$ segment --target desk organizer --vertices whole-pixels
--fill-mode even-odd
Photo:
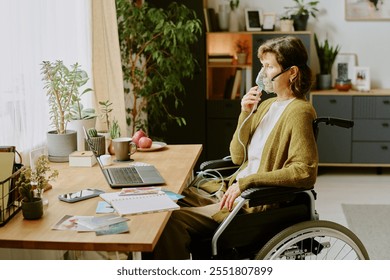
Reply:
[[[21,200],[22,198],[16,186],[16,183],[23,166],[22,164],[17,164],[16,162],[15,167],[15,172],[8,178],[0,183],[0,227],[4,226],[12,217],[16,215],[21,208]]]

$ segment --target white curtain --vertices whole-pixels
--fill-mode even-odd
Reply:
[[[0,145],[14,145],[27,161],[29,150],[44,146],[46,141],[46,133],[50,128],[49,111],[47,99],[43,86],[40,65],[43,60],[63,60],[67,67],[77,62],[88,72],[90,78],[89,87],[93,85],[92,77],[91,14],[91,0],[0,0],[0,33],[1,37],[0,54]],[[83,100],[84,105],[88,107],[92,106],[92,94]]]

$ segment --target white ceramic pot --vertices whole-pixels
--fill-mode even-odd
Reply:
[[[80,151],[85,151],[85,137],[83,127],[84,127],[86,131],[90,128],[94,128],[96,123],[96,117],[90,119],[72,120],[69,122],[67,128],[71,130],[75,130],[77,133],[77,150]]]
[[[283,32],[292,32],[294,31],[294,27],[293,25],[294,21],[292,20],[286,19],[282,19],[284,20],[280,20],[280,31]]]
[[[229,19],[230,9],[229,5],[225,5],[227,4],[223,5],[219,5],[218,12],[218,19],[219,27],[221,30],[222,31],[227,31],[229,27]]]
[[[229,32],[238,32],[239,30],[239,14],[237,10],[234,10],[230,12],[229,19]]]

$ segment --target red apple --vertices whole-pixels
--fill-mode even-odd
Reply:
[[[139,131],[135,132],[132,138],[132,142],[133,142],[138,146],[140,138],[145,137],[147,136],[145,132],[142,130],[137,130]]]
[[[152,145],[152,139],[148,137],[144,136],[139,139],[138,146],[140,148],[150,148]]]

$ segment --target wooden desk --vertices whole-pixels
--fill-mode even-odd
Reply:
[[[50,229],[65,215],[100,215],[95,213],[97,202],[102,201],[100,197],[74,203],[68,203],[57,200],[58,195],[64,193],[75,191],[85,188],[97,188],[108,192],[117,191],[110,188],[105,179],[100,169],[96,164],[93,168],[83,167],[69,167],[67,163],[52,163],[53,167],[59,170],[60,176],[53,184],[53,188],[44,194],[49,200],[49,207],[41,219],[34,221],[24,220],[21,211],[4,226],[0,228],[0,247],[7,248],[72,250],[93,251],[118,251],[129,252],[152,251],[156,244],[170,216],[170,212],[166,212],[129,216],[129,233],[100,236],[96,236],[94,232],[86,232],[82,233],[71,231],[59,231]],[[166,181],[165,187],[174,192],[180,193],[193,177],[193,169],[202,149],[202,145],[169,145],[162,150],[151,152],[138,152],[131,156],[136,161],[154,164]]]

